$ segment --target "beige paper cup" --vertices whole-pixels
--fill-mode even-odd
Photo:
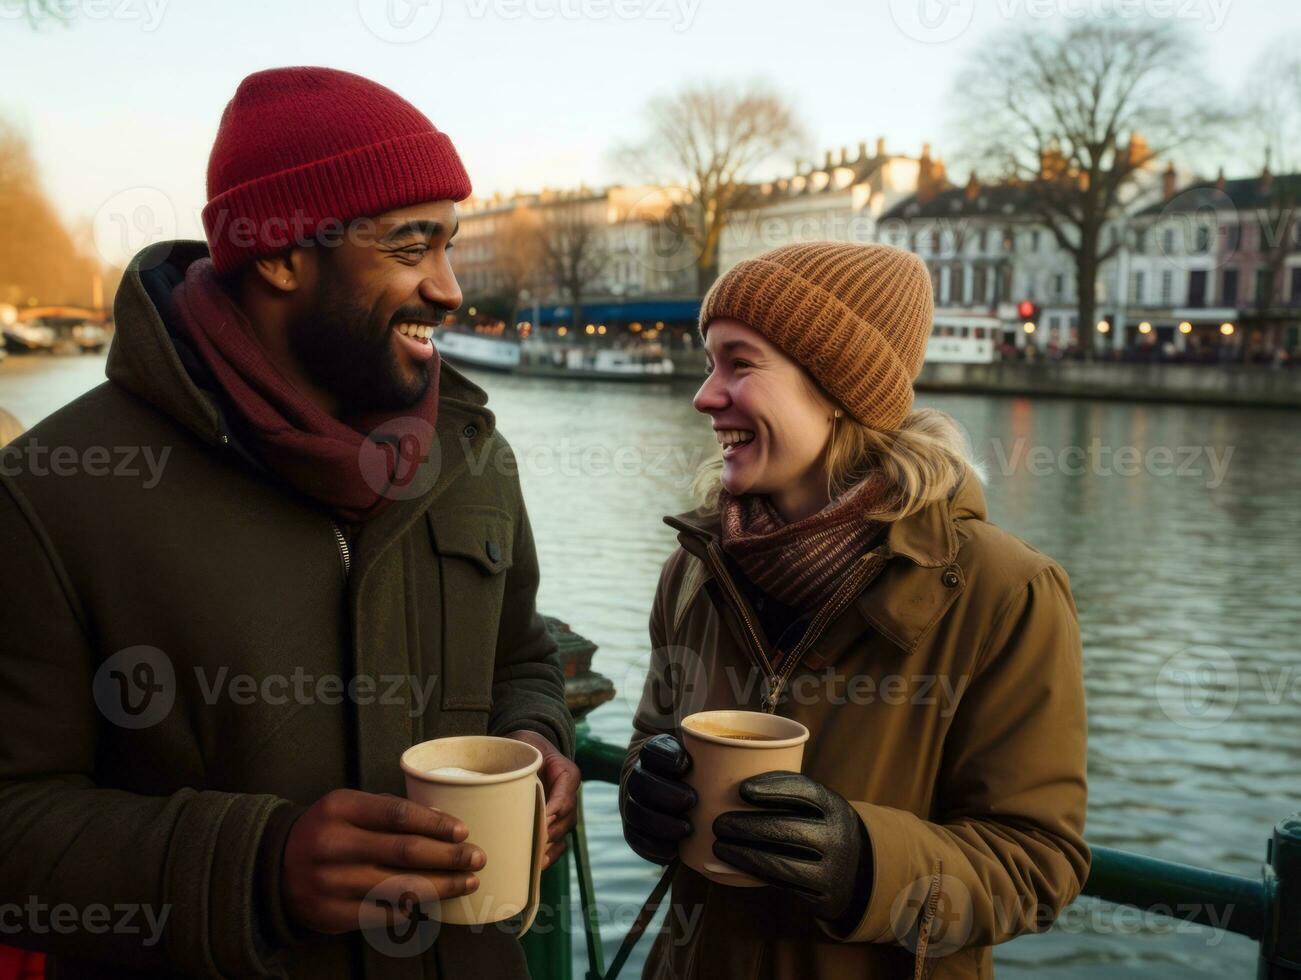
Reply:
[[[718,859],[713,852],[715,837],[712,828],[714,820],[725,811],[757,809],[743,802],[739,794],[739,785],[748,777],[775,770],[801,771],[804,744],[811,733],[798,721],[765,713],[741,710],[713,710],[688,715],[681,723],[683,743],[693,762],[684,780],[696,791],[698,799],[695,807],[689,814],[693,833],[679,844],[679,854],[685,864],[716,883],[740,887],[760,887],[765,883],[741,872]],[[763,740],[746,740],[709,732],[706,727],[761,735]]]
[[[468,828],[467,840],[484,851],[487,863],[478,873],[479,888],[471,894],[440,902],[431,917],[450,924],[475,925],[501,921],[524,913],[517,935],[527,932],[538,912],[541,869],[547,843],[544,788],[537,774],[543,761],[539,750],[520,740],[491,736],[457,736],[426,741],[410,748],[400,757],[410,801],[439,809],[461,820]],[[466,774],[430,774],[445,766],[473,771]]]

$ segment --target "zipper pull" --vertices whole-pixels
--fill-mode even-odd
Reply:
[[[762,707],[764,712],[769,713],[774,713],[780,696],[781,688],[781,679],[779,675],[774,675],[769,678],[769,690],[762,700]]]

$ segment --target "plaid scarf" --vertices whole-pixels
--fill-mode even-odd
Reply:
[[[878,472],[868,476],[819,512],[795,523],[785,523],[766,495],[733,496],[723,491],[719,500],[722,523],[722,549],[735,560],[754,585],[773,598],[804,613],[813,613],[831,597],[847,568],[870,548],[886,527],[886,523],[868,518],[867,514],[881,505],[887,490],[885,477]]]

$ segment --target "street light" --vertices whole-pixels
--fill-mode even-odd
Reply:
[[[1150,322],[1145,321],[1140,323],[1138,328],[1140,333],[1145,335],[1150,333],[1152,329],[1152,326]]]
[[[1234,324],[1227,322],[1221,325],[1220,332],[1225,336],[1231,336],[1235,331]]]
[[[1179,324],[1178,328],[1180,333],[1185,335],[1191,333],[1193,328],[1191,323],[1187,321],[1184,321]]]
[[[1023,324],[1023,329],[1026,334],[1033,334],[1036,329],[1036,324],[1032,321],[1028,321]]]
[[[1109,322],[1105,320],[1100,320],[1097,325],[1097,331],[1102,334],[1107,334],[1110,330],[1110,326]]]

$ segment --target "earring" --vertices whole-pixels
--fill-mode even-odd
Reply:
[[[833,417],[834,419],[838,419],[842,417],[842,411],[839,409],[835,409]]]

